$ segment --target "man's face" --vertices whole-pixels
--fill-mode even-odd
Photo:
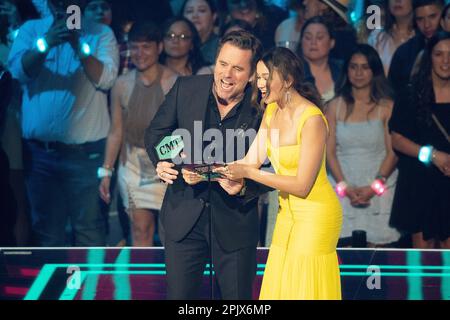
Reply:
[[[214,84],[216,93],[218,97],[228,103],[230,103],[240,98],[243,94],[246,87],[252,76],[251,72],[252,50],[243,50],[229,43],[225,43],[222,47],[218,55],[214,72]]]
[[[158,43],[154,41],[150,42],[146,41],[130,41],[130,54],[132,63],[135,65],[138,71],[142,72],[147,70],[154,65],[158,63],[159,56],[162,51],[162,43]]]
[[[108,2],[103,0],[94,0],[89,2],[85,9],[84,14],[86,18],[102,24],[111,25],[112,21],[112,11],[110,6]]]
[[[431,4],[433,5],[429,5],[418,7],[415,11],[415,19],[417,26],[422,34],[428,39],[432,37],[436,32],[439,28],[440,19],[441,15],[441,8],[437,5]]]
[[[69,6],[76,5],[81,7],[82,1],[80,0],[49,0],[48,4],[50,8],[57,20],[62,19],[66,19],[67,17],[67,9]]]
[[[318,0],[304,0],[303,4],[305,7],[305,18],[308,19],[317,16],[322,15],[322,14],[328,7],[327,5],[322,2]]]
[[[257,6],[255,0],[228,0],[228,7],[231,17],[236,20],[241,20],[245,21],[251,25],[255,26],[258,17]]]

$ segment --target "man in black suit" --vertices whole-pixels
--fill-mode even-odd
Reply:
[[[161,211],[161,220],[165,230],[165,248],[169,299],[198,299],[202,276],[209,256],[210,245],[213,250],[213,263],[222,299],[252,299],[252,283],[256,273],[256,249],[258,238],[257,195],[268,190],[250,182],[220,179],[212,183],[210,198],[208,203],[208,183],[199,175],[185,169],[181,170],[172,163],[159,161],[154,148],[164,137],[170,135],[177,129],[182,129],[192,137],[189,142],[185,140],[185,162],[193,163],[230,162],[244,157],[248,149],[252,139],[246,139],[245,147],[241,154],[237,154],[236,144],[242,141],[250,130],[256,133],[261,121],[261,112],[251,103],[252,89],[250,82],[254,74],[261,51],[260,42],[250,33],[238,31],[229,34],[222,39],[219,46],[214,75],[179,78],[146,131],[145,141],[147,150],[161,180],[169,184]],[[221,138],[202,141],[206,131],[220,133]],[[212,224],[212,240],[209,236],[210,217],[206,208],[211,208]],[[238,137],[231,138],[227,135],[232,130]],[[200,154],[202,159],[192,159],[195,154]],[[223,137],[223,146],[219,144]]]

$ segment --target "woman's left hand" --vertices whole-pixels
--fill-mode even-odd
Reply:
[[[370,204],[371,199],[375,196],[375,193],[370,186],[366,186],[364,187],[356,188],[358,193],[360,196],[358,203],[358,205],[363,206],[369,206]]]
[[[240,164],[232,163],[231,164],[227,164],[222,167],[221,167],[214,169],[214,172],[220,173],[223,176],[230,180],[237,181],[241,180],[244,178],[248,178],[248,166]]]

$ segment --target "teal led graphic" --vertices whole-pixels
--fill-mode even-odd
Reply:
[[[83,300],[94,300],[97,295],[99,276],[111,276],[114,284],[114,300],[132,300],[131,277],[144,275],[161,276],[166,276],[166,267],[164,263],[131,263],[131,249],[123,248],[119,253],[114,263],[105,263],[106,251],[102,249],[92,249],[88,251],[86,259],[88,263],[56,264],[48,264],[44,265],[24,299],[29,300],[39,300],[56,271],[65,270],[75,265],[80,271],[80,289],[66,287],[59,299],[64,300],[74,300],[78,296]],[[423,300],[423,278],[440,278],[442,283],[441,294],[443,300],[450,300],[450,251],[442,253],[443,266],[421,264],[422,257],[420,251],[411,250],[406,252],[406,265],[376,265],[380,272],[374,273],[369,271],[370,265],[363,264],[359,265],[344,264],[340,265],[341,277],[364,277],[373,276],[406,278],[408,285],[407,300]],[[263,276],[266,264],[257,264],[257,276]],[[210,272],[210,265],[205,266],[204,276],[208,276]]]
[[[418,277],[409,277],[407,278],[408,284],[408,300],[423,300],[422,287],[422,278]],[[406,254],[406,261],[408,265],[412,265],[419,266],[421,265],[421,252],[419,251],[408,251]]]
[[[115,289],[114,294],[115,300],[131,300],[132,298],[130,282],[129,264],[130,260],[130,248],[123,248],[116,260],[117,265],[115,268],[115,272],[124,272],[122,273],[117,273],[113,275],[113,281],[115,285]]]

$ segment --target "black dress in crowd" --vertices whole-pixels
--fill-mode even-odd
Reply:
[[[423,164],[417,159],[399,153],[399,176],[397,182],[396,192],[393,203],[391,218],[391,225],[402,231],[413,233],[423,232],[425,240],[436,239],[443,241],[450,237],[450,178],[445,176],[434,164],[427,165]],[[394,110],[390,123],[390,129],[421,145],[430,145],[443,152],[450,153],[450,144],[433,120],[428,122],[418,121],[418,109],[409,97],[413,94],[404,96],[397,101]],[[450,132],[450,103],[440,104],[435,102],[431,109],[447,132]]]

